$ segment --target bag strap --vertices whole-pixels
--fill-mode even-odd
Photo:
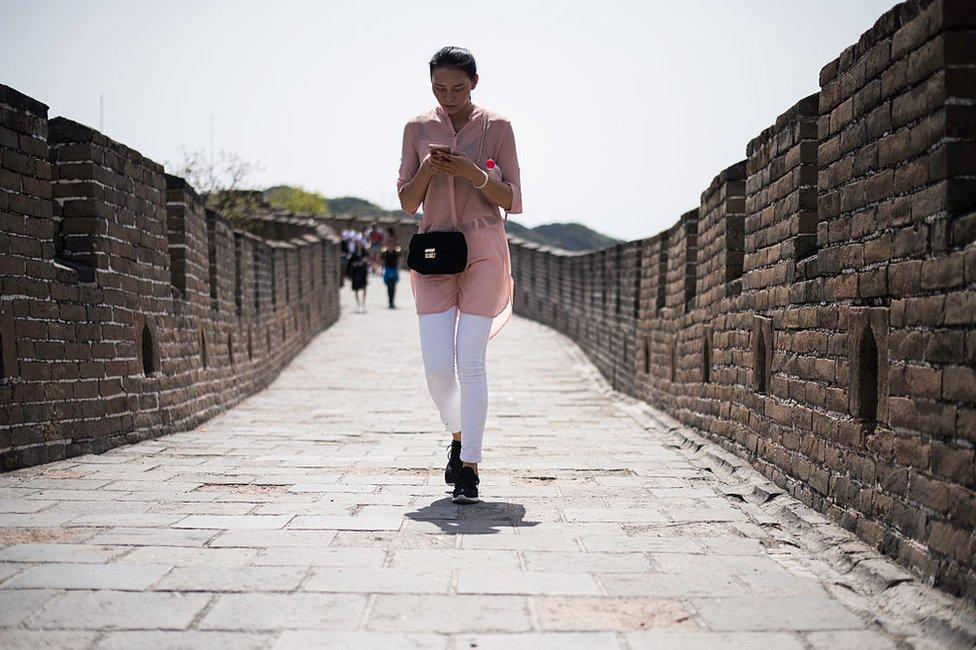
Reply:
[[[486,135],[489,120],[485,115],[479,148],[477,165],[480,170],[482,159]],[[461,210],[454,222],[455,227],[459,230],[459,222],[462,215],[474,184],[470,182],[462,205]]]

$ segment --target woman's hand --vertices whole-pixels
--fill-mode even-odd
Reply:
[[[477,166],[467,155],[462,152],[455,154],[440,151],[436,151],[428,156],[435,173],[447,173],[453,176],[460,176],[473,182],[476,180],[480,181],[484,178]]]
[[[434,166],[433,153],[428,153],[423,159],[420,164],[418,172],[428,176],[432,176],[440,171]]]

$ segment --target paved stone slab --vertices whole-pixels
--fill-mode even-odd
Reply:
[[[867,625],[840,603],[826,597],[739,598],[718,598],[696,599],[691,601],[706,626],[714,630],[831,630],[862,629]]]
[[[284,527],[293,517],[289,515],[257,515],[235,516],[201,515],[194,515],[179,519],[171,525],[176,528],[193,528],[239,530],[243,529],[248,530],[279,529]]]
[[[452,503],[442,473],[448,439],[426,390],[410,293],[401,287],[396,310],[385,310],[385,292],[369,291],[370,311],[356,315],[348,285],[342,292],[344,315],[334,327],[315,338],[269,387],[190,431],[0,476],[0,647],[177,648],[522,649],[585,647],[594,650],[656,648],[889,648],[924,641],[924,626],[836,583],[850,583],[767,509],[741,500],[741,479],[720,476],[675,445],[663,427],[638,422],[622,397],[597,380],[597,370],[567,338],[518,316],[488,348],[489,405],[482,472],[483,503],[463,507]],[[861,544],[860,564],[898,581],[907,575]]]
[[[462,569],[458,571],[457,592],[470,594],[577,595],[598,595],[602,592],[593,576],[586,573],[543,571],[514,571]]]
[[[813,632],[808,634],[804,637],[813,649],[820,650],[831,650],[837,648],[855,648],[859,650],[894,650],[897,646],[895,641],[881,633],[873,630],[845,631]]]
[[[102,546],[91,544],[57,544],[29,543],[27,544],[17,544],[0,549],[0,561],[11,562],[62,562],[77,563],[81,562],[104,563],[127,552],[127,548],[120,546]]]
[[[745,583],[731,574],[718,573],[714,575],[694,574],[650,573],[614,574],[598,574],[598,579],[608,595],[632,597],[636,596],[677,599],[696,597],[747,597],[752,595]]]
[[[213,530],[125,527],[114,527],[105,529],[90,540],[91,544],[118,545],[146,545],[150,546],[165,545],[193,547],[201,547],[217,535],[219,531]]]
[[[336,516],[322,515],[320,516],[296,516],[288,525],[288,529],[315,529],[338,530],[398,530],[403,520],[393,517],[357,516]]]
[[[6,650],[86,650],[91,647],[98,635],[98,632],[62,631],[46,631],[15,629],[0,629],[0,646]]]
[[[151,648],[155,650],[257,650],[266,648],[273,638],[271,633],[246,633],[189,630],[181,631],[112,632],[106,635],[94,646],[94,650],[130,650],[134,648]]]
[[[63,589],[110,589],[136,591],[147,589],[172,568],[170,565],[144,564],[110,565],[106,564],[50,564],[31,567],[4,582],[0,589],[36,589],[40,588]]]
[[[455,648],[476,648],[480,650],[562,650],[568,648],[584,648],[588,650],[620,650],[621,646],[615,633],[603,632],[556,632],[546,633],[533,632],[529,633],[515,634],[510,633],[494,634],[459,635],[455,637]]]
[[[352,567],[378,567],[383,564],[387,556],[387,552],[381,548],[359,547],[314,547],[282,546],[262,549],[254,560],[253,564],[272,566],[301,566],[306,567],[329,566]]]
[[[645,555],[640,553],[597,553],[540,551],[531,550],[521,553],[529,571],[574,571],[596,573],[608,573],[619,572],[642,575],[651,568],[651,563]]]
[[[693,630],[697,628],[691,611],[679,601],[644,598],[557,597],[540,597],[533,600],[534,607],[543,630],[564,631],[632,630],[641,629],[670,629]]]
[[[12,513],[0,514],[0,528],[26,528],[49,527],[59,527],[76,518],[78,515],[74,513],[51,513],[41,512],[39,513]]]
[[[49,501],[29,499],[20,499],[16,498],[8,499],[4,499],[0,498],[0,512],[5,514],[10,513],[18,514],[27,513],[36,513],[55,504],[55,501]]]
[[[48,601],[43,608],[35,609],[26,620],[27,627],[36,628],[100,630],[119,629],[141,630],[166,629],[186,629],[210,601],[211,595],[191,593],[162,593],[113,591],[101,590],[68,592]]]
[[[31,615],[45,604],[55,598],[60,593],[52,590],[0,590],[0,626],[7,627],[20,626],[27,617]]]
[[[625,633],[625,638],[630,650],[659,650],[663,648],[674,648],[684,650],[801,650],[805,647],[799,637],[781,632],[758,633],[752,632],[738,632],[728,633],[665,631],[653,630],[651,631]],[[857,648],[861,650],[860,646],[833,645],[834,650],[841,648]]]
[[[200,622],[200,629],[240,630],[327,629],[354,630],[358,627],[367,602],[366,596],[351,594],[330,594],[308,593],[286,594],[263,594],[251,593],[218,595],[215,603]]]
[[[211,547],[234,547],[255,548],[259,549],[281,547],[315,547],[331,545],[336,536],[336,532],[332,530],[283,530],[228,530],[214,537],[210,543]]]
[[[516,551],[495,550],[451,549],[399,549],[392,552],[391,566],[400,567],[453,569],[474,568],[500,570],[517,570],[520,566]]]
[[[302,585],[305,591],[371,593],[448,593],[451,584],[452,572],[435,567],[415,569],[393,568],[340,567],[315,568],[313,575]]]
[[[298,631],[286,631],[280,635],[271,650],[403,650],[445,650],[449,640],[446,635],[416,633],[342,632],[330,631],[327,635],[320,632]]]
[[[251,563],[257,555],[257,549],[227,548],[202,548],[167,546],[149,546],[134,549],[123,557],[116,559],[117,563],[125,564],[158,563],[179,566],[198,566],[202,567],[225,566],[229,567],[240,566]]]
[[[532,628],[527,599],[517,596],[441,595],[382,595],[377,596],[366,625],[369,630],[390,631],[454,633],[459,632],[527,631]]]
[[[307,569],[302,567],[198,566],[175,567],[154,585],[153,589],[159,591],[197,591],[202,590],[214,592],[288,592],[296,590],[307,575]]]

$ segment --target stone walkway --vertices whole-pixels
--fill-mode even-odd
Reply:
[[[973,624],[968,609],[923,586],[846,534],[781,495],[764,505],[777,491],[742,469],[725,476],[714,447],[691,444],[652,410],[609,390],[575,345],[562,335],[517,316],[488,347],[489,403],[481,505],[452,505],[442,472],[448,441],[425,386],[408,278],[403,274],[396,310],[387,310],[381,277],[370,276],[368,314],[356,314],[348,282],[342,291],[343,317],[309,346],[269,388],[193,431],[0,476],[0,647],[117,648],[414,648],[504,650],[584,647],[588,650],[663,648],[848,648],[940,647],[961,644]],[[954,627],[926,617],[932,608],[954,611]],[[873,582],[849,567],[872,567]]]

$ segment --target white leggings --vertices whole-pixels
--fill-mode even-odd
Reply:
[[[445,311],[419,315],[420,342],[428,390],[438,410],[442,422],[448,432],[461,432],[461,461],[479,463],[482,457],[482,443],[487,413],[487,383],[485,363],[486,349],[492,318],[485,316],[459,312],[456,305]],[[457,359],[457,378],[455,374],[455,355]],[[457,324],[455,341],[455,320]]]

